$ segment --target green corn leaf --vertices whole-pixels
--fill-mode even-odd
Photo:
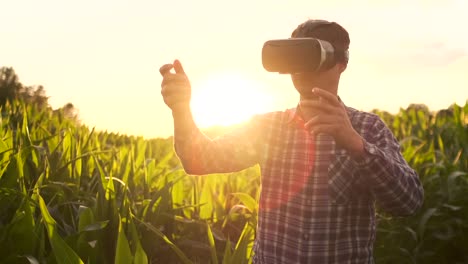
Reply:
[[[418,229],[418,234],[420,239],[422,240],[424,237],[425,232],[426,230],[426,226],[429,219],[437,212],[437,208],[430,208],[428,209],[427,209],[421,218],[419,222]]]
[[[129,178],[132,167],[132,153],[129,148],[126,148],[121,150],[122,159],[121,166],[120,170],[123,172],[121,177],[123,181],[127,183],[129,182]]]
[[[257,212],[258,207],[257,203],[254,198],[253,198],[249,195],[245,193],[232,193],[232,195],[239,199],[250,211],[250,212],[254,213]]]
[[[134,263],[137,264],[148,264],[148,258],[144,250],[141,245],[141,243],[137,243],[134,257]]]
[[[202,204],[199,209],[199,215],[201,219],[211,219],[212,216],[214,211],[214,207],[213,207],[215,204],[213,200],[212,201],[211,181],[204,181],[204,182],[201,188],[201,192],[199,196],[199,204]],[[215,221],[215,218],[211,220]]]
[[[230,240],[228,239],[225,247],[223,259],[223,264],[234,264],[232,260],[232,245]]]
[[[107,181],[106,193],[105,196],[106,200],[111,201],[115,201],[116,195],[115,189],[112,176],[111,175]]]
[[[80,142],[76,142],[74,157],[74,158],[76,161],[74,163],[74,173],[75,177],[79,177],[78,179],[78,183],[80,181],[80,177],[82,174],[82,157],[81,159],[82,154],[82,150]],[[80,158],[77,158],[78,157]]]
[[[107,225],[109,222],[109,220],[104,220],[106,221],[101,221],[91,224],[88,225],[83,228],[80,232],[90,232],[104,229]]]
[[[83,206],[80,206],[79,210],[79,214],[78,231],[80,232],[84,231],[86,227],[94,223],[94,215],[91,208]]]
[[[134,254],[134,263],[137,264],[148,264],[148,258],[141,244],[138,232],[133,221],[130,221],[129,223],[130,239],[133,243],[135,245]]]
[[[23,142],[26,143],[26,146],[31,146],[32,144],[32,142],[30,136],[28,125],[28,119],[27,112],[25,111],[23,111],[23,119],[22,123],[21,134],[23,138]],[[23,107],[25,108],[24,105]]]
[[[456,191],[463,187],[458,185],[457,184],[456,178],[468,175],[468,173],[460,171],[454,171],[448,176],[447,181],[447,185],[448,201],[450,201],[454,200],[457,194],[461,193],[463,192]]]
[[[207,223],[206,222],[208,240],[209,241],[210,249],[212,264],[218,264],[218,260],[216,251],[216,247],[213,234],[211,230],[210,225]]]
[[[55,220],[52,218],[42,197],[39,194],[39,205],[42,216],[47,232],[50,243],[53,250],[52,252],[56,259],[57,263],[70,264],[84,264],[77,254],[69,247],[63,239],[59,236]]]
[[[21,243],[17,243],[14,247],[19,253],[24,254],[33,254],[37,241],[35,234],[35,226],[36,224],[32,214],[30,203],[28,197],[24,197],[22,202],[10,224],[9,236],[11,241],[21,241]]]
[[[150,224],[143,222],[136,218],[134,218],[136,221],[143,225],[159,237],[163,239],[171,248],[178,256],[182,262],[182,263],[187,264],[193,264],[181,250],[165,235],[160,231],[156,228]]]
[[[438,143],[439,148],[443,156],[445,156],[446,152],[445,151],[444,143],[442,138],[439,134],[437,137]]]
[[[250,258],[252,252],[254,237],[255,232],[251,225],[248,223],[246,223],[239,239],[236,245],[234,252],[232,256],[232,263],[240,264],[247,263]]]
[[[30,255],[25,255],[24,257],[28,260],[30,264],[40,264],[40,262],[34,257]]]
[[[119,224],[117,242],[116,249],[115,264],[129,264],[133,263],[133,259],[128,241],[122,226],[122,222],[120,220],[120,216],[119,219]]]

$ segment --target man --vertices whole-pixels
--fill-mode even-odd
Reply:
[[[195,125],[190,110],[190,83],[179,61],[162,66],[160,71],[163,76],[162,93],[165,103],[173,110],[175,149],[188,174],[202,174],[238,171],[258,163],[262,172],[257,234],[254,249],[253,263],[373,263],[373,244],[376,232],[375,204],[390,214],[401,216],[413,214],[423,203],[423,190],[417,175],[408,165],[400,153],[399,144],[380,118],[374,114],[362,112],[346,106],[337,95],[340,76],[347,66],[350,40],[347,31],[337,23],[320,20],[308,20],[297,27],[292,34],[292,38],[311,37],[327,41],[344,54],[332,68],[324,71],[292,74],[292,82],[301,96],[297,108],[255,116],[241,129],[213,140],[204,136]],[[169,72],[174,67],[175,73]]]

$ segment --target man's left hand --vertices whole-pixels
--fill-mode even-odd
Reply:
[[[313,109],[317,114],[305,123],[305,126],[312,134],[317,135],[321,133],[327,134],[333,137],[339,146],[347,150],[353,156],[359,158],[364,154],[364,147],[362,138],[354,129],[349,118],[344,104],[339,100],[337,96],[325,90],[318,88],[314,88],[311,92],[320,99],[318,100],[304,100],[299,103],[301,107]]]

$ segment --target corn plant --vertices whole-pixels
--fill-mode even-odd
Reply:
[[[213,175],[205,177],[187,177],[173,152],[171,139],[145,140],[141,138],[95,131],[66,119],[60,111],[50,111],[16,101],[4,107],[0,129],[0,258],[2,263],[243,263],[249,262],[255,231],[257,185],[250,184],[258,178],[258,171],[254,168],[235,175]]]
[[[447,109],[434,113],[430,113],[427,108],[414,105],[394,116],[389,119],[387,114],[386,121],[401,141],[404,157],[418,173],[425,190],[425,199],[423,207],[416,216],[404,218],[393,218],[380,214],[375,256],[377,263],[468,263],[468,195],[468,130],[468,103],[463,107],[454,105]]]
[[[172,139],[148,139],[93,130],[72,120],[62,111],[14,100],[3,107],[0,125],[0,263],[237,263],[250,263],[256,230],[260,175],[258,166],[237,173],[208,175],[199,177],[186,175],[173,150]],[[418,172],[425,189],[425,204],[417,215],[405,218],[394,218],[379,212],[378,232],[375,247],[376,263],[467,263],[467,258],[468,180],[468,103],[463,107],[455,105],[443,111],[431,112],[425,107],[414,105],[394,115],[377,111],[393,131],[401,143],[403,154],[413,168]]]

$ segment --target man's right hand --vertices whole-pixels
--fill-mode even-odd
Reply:
[[[161,85],[161,93],[166,104],[173,112],[178,112],[189,111],[190,107],[191,91],[191,86],[187,76],[179,60],[175,60],[173,64],[165,64],[160,68],[160,72],[163,77]],[[176,73],[170,72],[173,67]]]

